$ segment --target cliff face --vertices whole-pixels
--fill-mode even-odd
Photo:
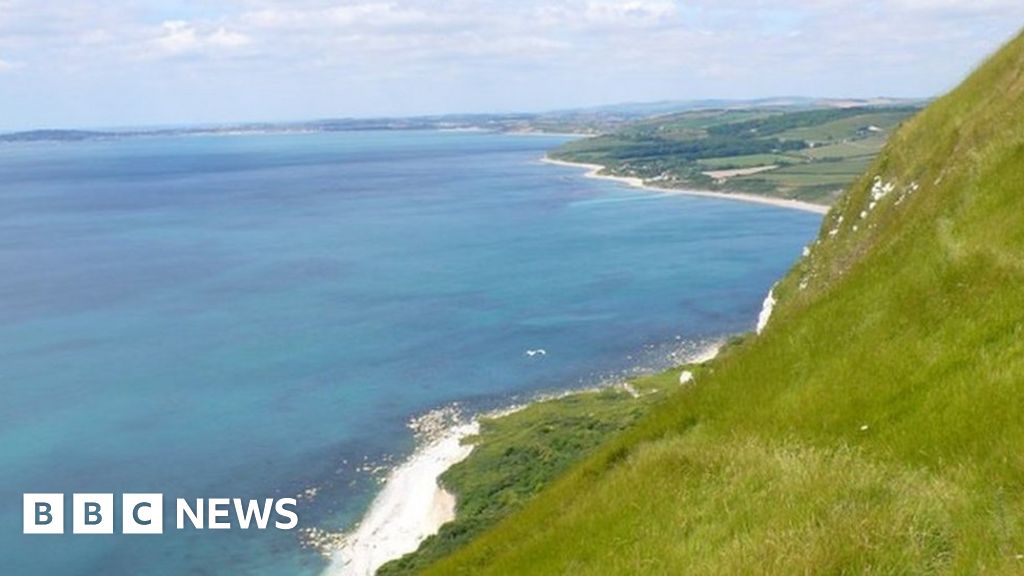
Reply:
[[[434,574],[1005,573],[1024,572],[1024,388],[1024,37],[1018,37],[987,61],[960,86],[905,124],[891,139],[871,168],[850,188],[825,219],[819,239],[773,293],[778,301],[763,333],[736,348],[688,386],[676,392],[648,416],[540,494],[531,505],[432,568]]]

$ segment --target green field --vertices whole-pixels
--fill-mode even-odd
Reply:
[[[788,139],[796,139],[819,143],[828,143],[848,140],[854,137],[859,136],[866,138],[873,136],[886,134],[899,125],[906,117],[906,111],[867,112],[822,123],[817,125],[792,129],[781,133],[780,137]],[[874,132],[869,128],[879,129]]]
[[[769,165],[776,165],[803,162],[807,162],[804,158],[795,155],[791,156],[787,155],[771,154],[756,154],[752,155],[714,158],[699,159],[697,162],[702,169],[709,170],[738,169]]]
[[[549,154],[556,159],[604,165],[610,174],[656,179],[659,185],[761,194],[806,200],[826,204],[832,202],[879,152],[892,129],[915,112],[914,108],[861,108],[722,110],[707,110],[669,115],[643,120],[598,137],[568,143]],[[785,165],[784,169],[759,175],[714,179],[703,173],[710,170],[749,168],[766,165]],[[826,162],[840,164],[819,168],[817,164]],[[807,165],[805,170],[796,169],[799,164]]]
[[[736,180],[767,180],[775,183],[781,188],[798,189],[803,186],[810,186],[822,184],[841,186],[853,180],[867,169],[871,162],[871,158],[855,158],[836,162],[818,162],[786,166],[770,171],[748,176],[737,176]]]
[[[738,122],[762,119],[777,115],[777,111],[758,109],[738,110],[700,110],[663,116],[642,120],[620,131],[624,135],[640,138],[651,137],[659,137],[669,139],[687,139],[705,134],[708,128]]]
[[[851,140],[832,144],[820,145],[801,151],[800,155],[814,160],[831,159],[864,158],[871,159],[880,152],[886,141],[886,137],[882,135],[874,135],[866,138]]]
[[[1024,287],[1024,37],[1018,37],[960,86],[897,129],[880,155],[843,195],[826,218],[818,241],[775,289],[778,302],[764,334],[744,340],[699,374],[692,385],[671,389],[628,426],[615,433],[509,515],[422,572],[435,575],[916,574],[1024,574]]]

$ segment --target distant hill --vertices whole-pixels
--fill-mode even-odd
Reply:
[[[0,142],[26,142],[49,141],[79,141],[93,139],[110,137],[113,133],[94,131],[68,130],[33,130],[6,134],[0,134]]]
[[[757,99],[724,99],[678,100],[626,103],[560,110],[554,114],[619,114],[635,116],[651,116],[689,111],[714,109],[721,110],[767,108],[790,109],[808,109],[889,106],[919,106],[924,104],[927,100],[880,97],[874,98],[819,98],[795,96],[783,96]]]
[[[505,132],[556,132],[590,134],[609,132],[643,119],[670,113],[710,109],[724,109],[735,110],[755,108],[806,109],[838,107],[842,105],[874,106],[895,104],[895,99],[857,100],[836,100],[793,97],[756,100],[706,100],[624,104],[537,113],[455,114],[407,117],[353,118],[332,118],[295,122],[260,122],[174,127],[140,128],[121,130],[70,130],[58,129],[36,130],[0,134],[0,142],[72,141],[150,136],[294,132],[322,132],[368,130],[475,129]]]

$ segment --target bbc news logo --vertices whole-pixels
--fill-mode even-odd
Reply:
[[[256,529],[263,530],[270,527],[283,530],[292,530],[298,523],[295,498],[248,500],[237,498],[200,498],[192,500],[177,498],[175,502],[175,526],[177,530],[192,529]],[[126,493],[121,495],[120,504],[121,534],[162,534],[164,530],[164,496],[159,493]],[[116,517],[114,494],[96,493],[76,493],[72,495],[71,524],[73,534],[114,534]],[[63,534],[65,530],[65,495],[61,493],[25,493],[23,497],[23,534]]]

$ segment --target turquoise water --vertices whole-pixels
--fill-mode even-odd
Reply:
[[[162,138],[0,146],[0,537],[0,571],[13,574],[315,574],[325,566],[319,555],[300,549],[296,532],[167,530],[163,536],[21,536],[22,492],[163,492],[168,498],[165,524],[173,527],[173,497],[280,497],[316,487],[319,495],[299,508],[300,526],[344,527],[359,518],[378,486],[362,465],[405,456],[414,446],[406,424],[410,417],[458,400],[470,409],[502,405],[518,395],[589,384],[626,371],[661,367],[670,352],[753,327],[762,297],[818,229],[819,216],[771,207],[702,198],[656,196],[609,182],[580,178],[580,170],[541,164],[536,160],[564,138],[431,131]],[[547,356],[526,356],[533,347],[547,349]]]

